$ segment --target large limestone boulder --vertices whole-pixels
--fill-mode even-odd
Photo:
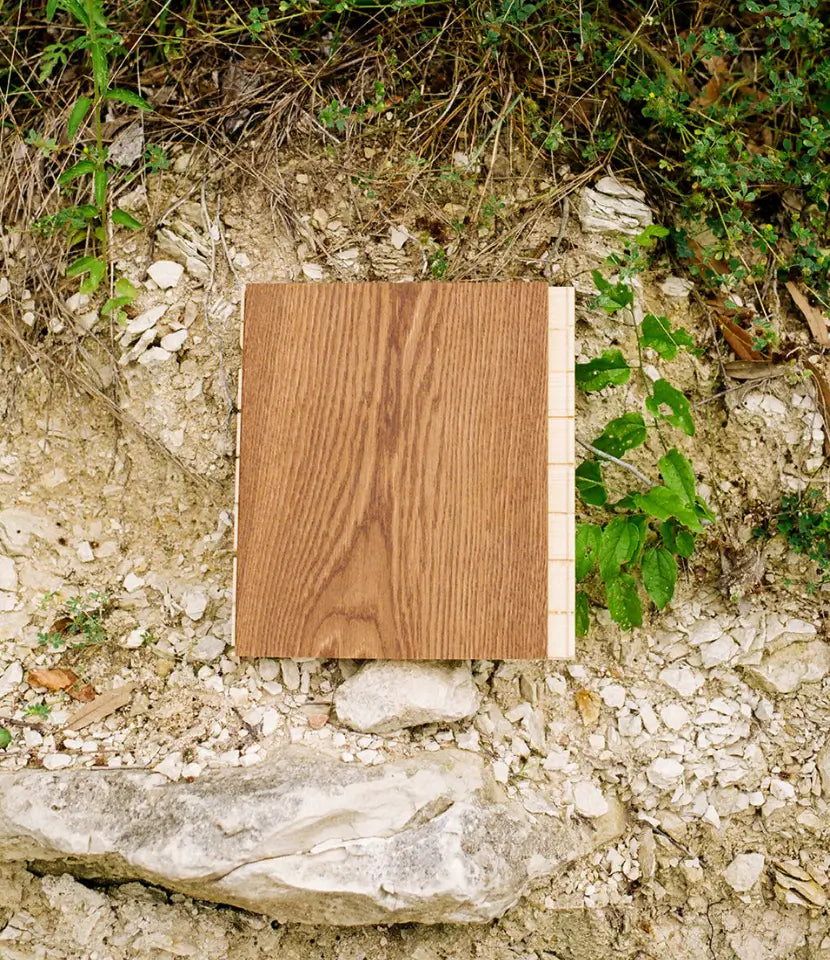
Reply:
[[[41,861],[42,869],[65,870],[85,878],[138,879],[199,898],[267,914],[281,921],[350,925],[401,922],[485,922],[502,914],[518,900],[532,879],[546,875],[591,849],[592,831],[548,817],[539,822],[498,792],[479,756],[451,749],[385,765],[366,767],[295,747],[262,765],[207,774],[195,781],[171,783],[159,774],[127,770],[25,771],[0,775],[0,860]]]

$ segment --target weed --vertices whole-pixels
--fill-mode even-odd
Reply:
[[[103,623],[103,616],[111,603],[105,594],[90,592],[83,596],[73,596],[68,598],[55,613],[54,622],[49,630],[40,631],[37,635],[40,644],[56,650],[68,648],[78,649],[103,643],[108,639]]]
[[[818,490],[812,489],[802,495],[790,494],[782,496],[779,511],[766,523],[755,528],[753,534],[760,538],[769,538],[777,534],[783,537],[790,549],[796,553],[805,556],[816,564],[820,583],[830,581],[830,504],[824,501]]]
[[[25,713],[26,716],[36,717],[39,719],[47,719],[51,712],[51,706],[46,703],[30,704]]]
[[[0,726],[0,749],[4,750],[10,745],[12,738],[10,732],[4,727]]]
[[[594,582],[612,618],[624,629],[642,625],[643,609],[635,573],[655,606],[662,610],[673,597],[678,574],[677,558],[689,558],[694,550],[696,537],[714,516],[696,490],[694,471],[686,457],[663,437],[666,424],[691,437],[695,432],[690,403],[683,393],[661,377],[652,383],[643,371],[643,351],[652,349],[661,360],[672,361],[680,351],[695,351],[693,340],[684,328],[673,328],[666,317],[647,314],[638,325],[634,312],[634,294],[631,281],[646,263],[646,253],[668,230],[651,226],[638,237],[635,245],[610,261],[619,273],[613,281],[594,270],[593,279],[598,292],[593,306],[632,325],[636,335],[639,373],[645,394],[644,410],[628,412],[608,422],[599,437],[582,445],[592,454],[576,468],[576,487],[583,504],[591,509],[591,520],[578,524],[576,534],[576,580],[581,583],[594,574]],[[619,349],[609,349],[590,361],[576,365],[576,384],[587,393],[629,383],[632,367]],[[656,465],[663,483],[656,483],[624,460],[626,453],[645,444],[650,430],[656,435],[664,451]],[[612,501],[605,472],[622,468],[648,490],[626,489]],[[587,591],[581,588],[576,595],[577,634],[584,635],[589,629],[590,598]]]
[[[50,22],[62,10],[78,23],[83,32],[71,42],[52,52],[48,63],[50,72],[58,60],[63,60],[76,50],[88,52],[92,90],[76,99],[69,114],[66,127],[67,136],[82,157],[58,176],[59,187],[66,188],[83,183],[88,184],[90,202],[66,206],[57,213],[41,219],[33,226],[44,235],[60,231],[66,233],[68,249],[74,253],[82,246],[85,250],[68,265],[66,276],[82,278],[78,289],[84,294],[93,294],[108,275],[108,235],[111,227],[122,227],[134,230],[140,229],[141,223],[124,210],[110,205],[110,182],[115,170],[108,162],[106,149],[103,142],[103,110],[105,105],[118,103],[140,110],[149,110],[150,106],[145,99],[133,91],[110,85],[110,71],[112,58],[124,52],[120,36],[109,28],[101,0],[48,0],[46,14]],[[123,307],[133,300],[137,292],[126,278],[111,279],[110,294],[101,307],[102,315],[124,320]],[[56,149],[53,141],[30,135],[29,141],[48,156]],[[93,144],[83,144],[79,134],[90,117],[95,139]]]

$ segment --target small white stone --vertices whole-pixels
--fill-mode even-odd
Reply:
[[[151,347],[144,352],[138,359],[137,363],[145,367],[158,366],[167,361],[171,358],[172,354],[161,347]]]
[[[128,634],[124,641],[123,646],[127,648],[138,648],[144,645],[144,631],[140,628],[136,628]]]
[[[710,643],[704,644],[700,647],[701,662],[704,668],[708,669],[721,664],[727,663],[741,651],[736,643],[727,634]]]
[[[181,775],[182,779],[196,779],[201,773],[203,768],[202,765],[196,762],[191,762],[182,766]]]
[[[267,737],[273,735],[277,730],[280,720],[280,715],[278,711],[269,707],[264,709],[262,713],[261,730],[263,736]]]
[[[390,241],[393,247],[398,250],[402,249],[409,237],[410,236],[407,230],[401,226],[393,226],[390,231]]]
[[[167,304],[161,304],[150,308],[128,322],[126,328],[125,333],[132,337],[145,332],[155,326],[167,310]]]
[[[178,284],[182,277],[184,270],[183,266],[175,261],[167,260],[159,260],[152,264],[148,269],[148,274],[153,281],[162,289],[166,289],[174,287]]]
[[[125,576],[123,583],[125,590],[129,593],[134,592],[144,586],[145,580],[138,576],[132,571]]]
[[[739,893],[746,893],[757,883],[765,867],[765,858],[763,854],[757,853],[744,853],[737,855],[724,872],[724,879],[732,889]]]
[[[306,262],[301,265],[302,272],[307,279],[314,281],[320,281],[323,277],[323,269],[319,264]]]
[[[681,763],[673,758],[665,757],[658,757],[648,766],[646,774],[649,782],[660,789],[669,789],[677,784],[683,777],[684,769]]]
[[[199,639],[194,651],[194,658],[199,661],[210,662],[217,660],[224,652],[226,644],[224,639],[211,634],[207,634]]]
[[[160,344],[163,349],[172,353],[179,351],[188,337],[188,329],[182,329],[167,334],[161,339]]]
[[[183,597],[183,608],[184,612],[191,620],[196,621],[200,620],[204,614],[207,608],[208,598],[205,592],[197,588],[194,588],[187,591]]]
[[[8,666],[0,677],[0,697],[4,696],[16,688],[22,682],[23,676],[22,663],[15,661]]]
[[[299,690],[300,686],[300,674],[298,664],[294,659],[281,659],[281,667],[283,682],[288,690],[293,691]]]
[[[626,697],[626,692],[623,686],[616,684],[610,684],[601,690],[601,697],[606,706],[613,708],[619,708],[624,705]]]
[[[276,680],[279,675],[280,671],[279,665],[277,661],[272,659],[263,659],[258,662],[258,671],[261,678],[264,682],[272,682]]]
[[[670,667],[662,670],[659,675],[660,681],[674,690],[681,696],[687,698],[692,696],[705,682],[692,669],[685,667]]]
[[[82,541],[77,548],[77,554],[81,563],[86,563],[93,562],[95,558],[93,550],[89,542],[87,541]]]
[[[508,764],[501,760],[497,760],[492,762],[492,768],[494,779],[498,782],[504,784],[508,783],[509,769]]]
[[[182,754],[177,752],[170,754],[162,761],[153,768],[154,772],[160,773],[174,781],[179,779],[183,768]]]
[[[0,556],[0,590],[8,592],[16,592],[18,585],[18,578],[14,561],[11,557],[5,556]]]
[[[660,710],[660,716],[663,722],[670,730],[675,731],[679,730],[689,722],[690,718],[689,714],[680,704],[670,704]]]
[[[46,754],[42,759],[43,768],[47,770],[56,770],[65,768],[71,765],[72,761],[72,757],[66,754],[60,753]]]
[[[609,806],[601,791],[592,783],[588,781],[583,781],[574,785],[573,792],[575,810],[582,816],[588,818],[594,818],[603,816],[608,812]]]

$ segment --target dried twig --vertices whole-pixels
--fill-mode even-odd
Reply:
[[[653,486],[655,482],[647,477],[635,467],[621,459],[609,454],[590,444],[576,437],[576,442],[599,458],[613,463],[627,470],[636,476],[640,481],[648,486]]]

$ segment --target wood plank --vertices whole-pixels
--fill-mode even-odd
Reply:
[[[236,529],[235,642],[239,656],[398,658],[403,659],[532,658],[573,652],[573,368],[571,292],[528,283],[448,284],[249,284],[245,296]],[[562,513],[551,522],[550,493],[556,494]]]

